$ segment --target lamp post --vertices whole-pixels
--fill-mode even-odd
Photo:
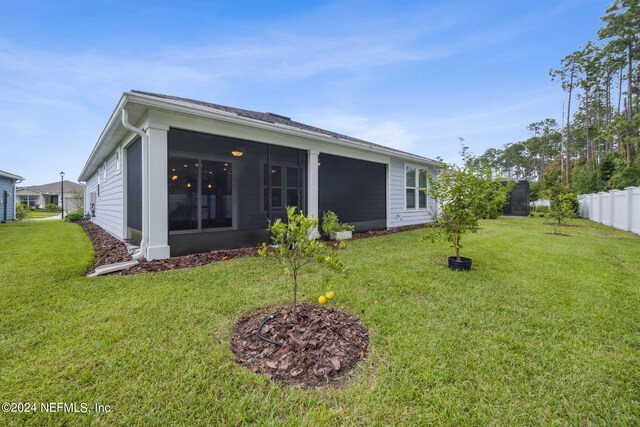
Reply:
[[[62,171],[60,172],[61,180],[61,209],[61,216],[63,220],[64,218],[64,177],[65,173]]]

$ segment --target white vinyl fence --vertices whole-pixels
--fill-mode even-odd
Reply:
[[[579,195],[580,208],[579,213],[581,217],[589,219],[596,222],[622,230],[640,234],[640,187],[629,187],[624,190],[611,190],[608,192],[601,192],[593,194]]]

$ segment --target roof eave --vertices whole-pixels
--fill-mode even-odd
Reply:
[[[443,163],[433,159],[380,146],[374,147],[354,141],[331,137],[320,133],[279,124],[268,123],[260,120],[240,116],[234,113],[224,111],[179,100],[160,98],[135,92],[124,92],[98,139],[84,167],[78,178],[78,182],[86,182],[97,168],[94,163],[104,143],[107,136],[120,122],[121,110],[129,103],[135,103],[150,108],[157,108],[179,113],[224,121],[292,135],[363,150],[411,161],[440,167]]]
[[[378,147],[373,147],[353,141],[330,137],[320,133],[279,124],[268,123],[260,120],[240,116],[236,114],[220,110],[215,110],[209,107],[198,105],[183,101],[163,98],[159,98],[134,92],[127,92],[125,95],[130,102],[137,102],[146,106],[172,110],[187,114],[196,115],[208,118],[212,118],[244,125],[249,125],[258,128],[310,138],[333,144],[337,144],[405,159],[434,165],[440,167],[443,163],[433,159],[380,146]]]

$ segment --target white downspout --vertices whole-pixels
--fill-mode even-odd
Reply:
[[[130,124],[128,120],[128,111],[123,108],[122,113],[122,123],[125,128],[138,134],[141,138],[141,145],[142,163],[141,167],[142,185],[142,236],[139,251],[131,256],[135,260],[143,258],[146,252],[148,228],[148,210],[149,206],[147,198],[148,198],[148,175],[147,171],[148,155],[148,135],[141,129]]]

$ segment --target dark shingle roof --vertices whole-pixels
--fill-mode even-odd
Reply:
[[[309,132],[320,134],[334,139],[353,143],[355,145],[380,149],[427,160],[435,163],[437,161],[428,158],[374,143],[345,135],[312,126],[291,120],[289,117],[267,112],[260,112],[221,105],[197,100],[166,95],[136,90],[132,90],[131,92],[143,95],[169,100],[179,101],[222,111],[234,114],[238,116],[277,125],[285,126]]]

